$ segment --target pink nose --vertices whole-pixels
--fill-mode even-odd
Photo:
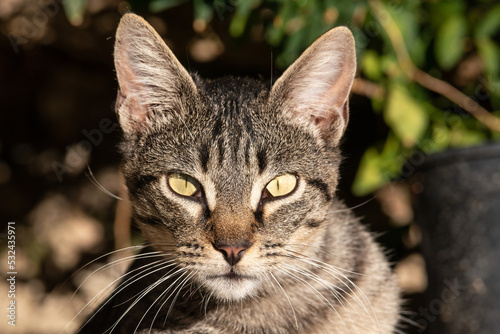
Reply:
[[[236,265],[241,259],[244,253],[249,247],[235,246],[222,245],[218,245],[214,244],[214,248],[223,254],[224,257],[227,262],[232,266]]]

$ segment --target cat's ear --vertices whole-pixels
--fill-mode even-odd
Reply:
[[[116,109],[120,123],[126,135],[138,136],[145,132],[156,123],[181,114],[183,110],[182,99],[196,92],[196,86],[188,73],[155,30],[142,18],[134,14],[124,14],[117,29],[114,53],[114,59],[119,85],[119,91],[116,104]]]
[[[270,97],[284,107],[286,116],[290,118],[293,122],[301,124],[319,132],[323,138],[333,145],[337,145],[345,130],[348,122],[348,101],[356,70],[356,55],[353,35],[347,27],[338,27],[329,31],[320,37],[293,63],[277,81],[272,88]]]

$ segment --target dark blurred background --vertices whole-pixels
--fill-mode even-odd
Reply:
[[[114,232],[123,222],[115,221],[118,201],[103,190],[120,195],[119,156],[115,151],[121,135],[113,109],[117,86],[112,57],[115,31],[122,13],[133,11],[151,23],[187,68],[206,77],[234,75],[274,79],[319,35],[333,26],[347,25],[354,31],[358,45],[359,76],[353,89],[350,123],[343,145],[345,155],[338,195],[361,216],[388,249],[407,297],[409,311],[418,307],[420,295],[426,288],[425,262],[419,253],[420,231],[414,222],[408,185],[398,171],[415,150],[428,154],[451,147],[471,145],[496,139],[498,134],[447,99],[408,76],[384,28],[395,22],[402,32],[410,56],[416,66],[457,87],[488,110],[498,110],[498,23],[485,14],[491,11],[500,13],[500,9],[487,0],[474,4],[464,1],[447,2],[411,1],[407,3],[371,1],[338,2],[332,1],[138,1],[94,0],[54,1],[2,0],[0,4],[0,222],[15,222],[16,234],[17,297],[19,306],[16,331],[1,321],[1,333],[56,333],[65,328],[70,333],[80,320],[70,322],[87,301],[100,291],[120,270],[98,272],[71,298],[72,294],[88,274],[111,259],[103,258],[71,276],[76,270],[95,258],[120,246],[141,243],[140,235],[133,229],[131,240]],[[5,227],[0,242],[2,274],[7,272]],[[471,27],[480,20],[490,22],[478,32]],[[377,13],[385,13],[393,18],[382,22]],[[462,21],[469,27],[460,32]],[[419,145],[428,139],[433,145]],[[452,123],[450,115],[461,121]],[[3,282],[0,300],[4,300]]]

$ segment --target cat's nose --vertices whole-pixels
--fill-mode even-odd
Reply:
[[[213,245],[215,249],[222,253],[226,261],[232,266],[236,265],[241,259],[246,250],[251,246],[251,244],[242,246],[243,245],[235,246],[227,245],[223,244],[219,244],[215,243]]]

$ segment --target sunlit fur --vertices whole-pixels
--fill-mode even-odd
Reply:
[[[118,96],[117,111],[124,135],[121,151],[123,155],[123,169],[136,221],[148,243],[112,294],[85,323],[80,332],[153,333],[393,333],[398,320],[399,292],[385,256],[370,234],[335,196],[340,161],[339,142],[348,121],[348,97],[356,69],[354,40],[348,28],[336,28],[323,35],[294,63],[272,87],[255,80],[229,77],[215,80],[205,80],[187,73],[154,30],[140,17],[128,13],[123,18],[116,35],[115,62],[120,89]],[[197,180],[203,189],[201,194],[189,197],[173,192],[167,185],[167,175],[172,172],[186,174]],[[297,187],[286,196],[271,198],[264,193],[265,186],[276,177],[287,173],[297,176]],[[238,262],[224,258],[221,246],[241,247],[246,250]]]

